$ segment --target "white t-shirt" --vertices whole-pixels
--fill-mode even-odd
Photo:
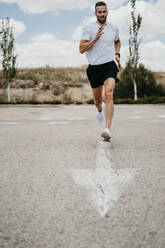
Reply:
[[[89,64],[94,65],[102,64],[108,62],[109,62],[115,59],[115,50],[114,41],[119,39],[119,32],[118,28],[114,25],[110,23],[107,23],[103,28],[104,35],[103,33],[99,40],[96,41],[92,48],[91,48],[87,51],[85,53],[86,56]],[[95,38],[97,33],[100,26],[95,22],[93,23],[91,23],[85,26],[84,27],[82,31],[81,40],[91,40]]]

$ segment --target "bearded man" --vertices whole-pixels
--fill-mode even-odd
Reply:
[[[84,26],[82,32],[79,49],[81,54],[85,53],[89,64],[86,72],[93,92],[94,102],[97,108],[97,112],[96,116],[99,123],[103,122],[105,116],[106,121],[104,130],[102,131],[101,136],[105,139],[111,140],[111,133],[110,129],[114,112],[113,95],[117,74],[121,70],[120,57],[120,51],[121,43],[119,37],[119,31],[117,27],[107,21],[108,12],[107,8],[106,3],[100,1],[95,4],[95,13],[97,21]],[[102,98],[103,85],[104,87],[104,94],[105,104]]]

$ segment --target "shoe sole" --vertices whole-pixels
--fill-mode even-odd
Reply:
[[[104,138],[103,141],[106,142],[110,142],[112,140],[108,138],[109,139]]]
[[[101,137],[103,137],[105,139],[110,139],[112,137],[108,135],[108,133],[103,131],[101,135]]]

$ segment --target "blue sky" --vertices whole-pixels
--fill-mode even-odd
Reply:
[[[35,67],[48,65],[53,66],[80,66],[88,63],[84,55],[79,54],[78,47],[82,27],[87,23],[95,21],[95,17],[93,11],[93,7],[96,1],[90,0],[46,0],[0,0],[0,18],[12,17],[12,22],[14,26],[14,30],[16,47],[16,51],[18,55],[18,67]],[[143,15],[143,25],[141,32],[142,41],[140,50],[141,54],[141,61],[150,69],[158,71],[165,71],[164,67],[165,61],[165,26],[161,19],[164,18],[165,8],[165,0],[142,0],[137,2],[137,11]],[[129,10],[129,0],[112,0],[107,2],[109,10],[108,21],[117,25],[119,29],[122,46],[121,52],[123,66],[128,58],[128,24],[129,20],[128,16]]]

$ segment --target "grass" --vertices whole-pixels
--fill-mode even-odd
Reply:
[[[159,97],[152,96],[148,97],[140,98],[136,101],[133,99],[116,99],[115,98],[114,103],[119,104],[154,104],[161,103],[165,103],[165,97]]]
[[[32,99],[27,101],[21,101],[13,102],[9,103],[4,101],[0,101],[0,104],[67,104],[65,105],[72,104],[84,104],[80,101],[73,101],[71,97],[66,95],[65,95],[63,99],[63,100],[44,101],[40,102],[42,101],[35,100],[35,98]],[[152,97],[139,98],[136,102],[134,99],[114,99],[114,104],[161,104],[159,103],[165,104],[165,97],[156,97],[152,96]],[[94,104],[94,103],[93,99],[88,99],[90,100],[86,101],[86,104]]]

